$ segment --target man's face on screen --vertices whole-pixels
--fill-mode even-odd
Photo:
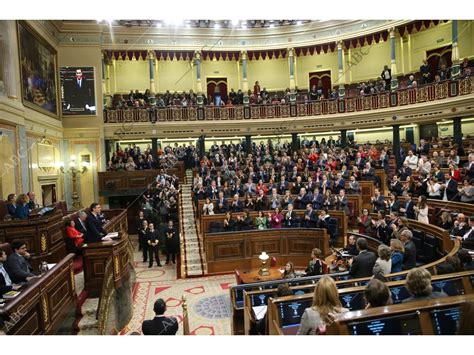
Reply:
[[[76,79],[78,79],[78,80],[82,79],[82,71],[81,69],[77,69],[76,72]]]

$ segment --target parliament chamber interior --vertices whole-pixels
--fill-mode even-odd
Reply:
[[[0,334],[9,335],[474,335],[474,25],[472,20],[73,20],[0,20]]]

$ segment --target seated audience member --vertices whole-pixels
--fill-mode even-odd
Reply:
[[[457,335],[474,335],[474,304],[473,300],[468,302],[465,302],[460,306],[461,314],[458,326],[458,330]]]
[[[456,237],[463,243],[465,242],[472,243],[474,242],[474,216],[471,216],[469,219],[469,223],[468,227],[465,232],[464,235]]]
[[[101,205],[97,203],[92,203],[90,207],[90,213],[86,221],[86,227],[88,232],[86,236],[88,239],[84,240],[88,243],[105,241],[109,241],[111,239],[108,237],[106,237],[107,233],[103,228],[101,223],[99,219],[99,216],[101,212]]]
[[[210,199],[211,198],[207,197],[203,206],[203,215],[213,215],[214,213],[214,205]]]
[[[151,320],[145,320],[142,325],[142,331],[144,335],[175,335],[179,328],[178,321],[175,317],[167,317],[163,314],[166,312],[166,302],[160,298],[155,301],[153,309],[156,316]]]
[[[6,252],[2,249],[0,249],[0,297],[1,299],[3,294],[12,290],[17,290],[21,287],[20,285],[16,285],[13,283],[11,278],[4,266],[4,264],[7,260],[7,256]]]
[[[421,268],[412,268],[408,273],[406,280],[405,286],[412,297],[407,298],[402,301],[404,303],[412,301],[427,300],[442,297],[447,297],[448,295],[443,292],[434,292],[431,283],[431,275],[429,271],[425,269]]]
[[[294,295],[288,284],[280,284],[277,289],[276,296],[277,297],[282,297]],[[265,335],[266,334],[266,330],[267,314],[265,314],[265,316],[257,322],[256,327],[257,334],[261,335]],[[256,333],[252,333],[250,334],[254,334]]]
[[[359,254],[356,243],[356,238],[354,235],[350,235],[348,238],[348,244],[344,249],[349,255],[356,256]]]
[[[10,218],[15,218],[16,216],[16,195],[14,194],[9,194],[7,198],[7,204],[6,202],[7,208],[7,213],[12,217]]]
[[[315,288],[312,306],[305,310],[301,319],[301,324],[296,335],[307,335],[326,334],[326,326],[331,324],[337,314],[346,312],[349,310],[342,307],[339,297],[338,291],[334,280],[330,277],[325,276],[320,279],[316,285]]]
[[[235,231],[236,227],[236,222],[233,218],[232,212],[228,211],[223,221],[223,225],[224,231],[228,232],[231,231]]]
[[[474,263],[472,260],[472,258],[468,250],[464,249],[460,249],[457,255],[460,261],[462,269],[465,271],[474,270]]]
[[[368,244],[366,239],[362,237],[357,239],[356,245],[359,251],[359,255],[355,256],[354,258],[349,260],[350,267],[349,274],[352,278],[359,278],[368,277],[372,276],[373,268],[375,264],[376,260],[376,255],[372,252],[368,251]]]
[[[15,217],[19,219],[28,219],[30,211],[30,209],[28,203],[28,199],[27,195],[21,193],[18,197],[16,202]]]
[[[443,211],[441,215],[441,223],[440,227],[444,229],[449,231],[452,229],[453,225],[452,217],[450,212],[447,211]]]
[[[405,250],[402,242],[398,239],[391,239],[390,244],[390,248],[392,252],[391,255],[391,273],[401,272],[403,269],[403,257]]]
[[[258,230],[263,230],[268,228],[268,220],[266,216],[264,214],[262,210],[260,210],[259,209],[258,214],[255,220],[255,225]]]
[[[83,233],[79,232],[75,227],[75,223],[73,220],[69,220],[66,224],[66,236],[74,241],[74,245],[78,248],[81,247],[84,242]]]
[[[374,278],[381,280],[385,280],[385,276],[391,273],[392,266],[391,257],[391,248],[386,245],[378,245],[378,257],[373,268],[373,274]]]
[[[34,271],[28,259],[30,259],[30,255],[27,251],[27,248],[25,243],[21,241],[13,241],[11,245],[13,252],[9,255],[7,259],[6,266],[7,271],[10,276],[13,283],[17,283],[26,282],[37,276],[31,271]]]
[[[460,201],[466,203],[474,203],[474,186],[470,182],[468,178],[464,178],[462,186],[458,186],[458,189],[460,197]]]
[[[278,207],[276,208],[275,208],[274,212],[270,214],[271,213],[268,214],[270,223],[270,228],[275,228],[277,229],[282,228],[283,216],[281,213],[281,209]]]
[[[29,210],[31,211],[40,207],[39,206],[36,202],[35,195],[35,193],[33,192],[28,192],[27,195],[28,200],[27,202]]]
[[[439,275],[452,273],[459,272],[463,271],[459,257],[456,255],[452,256],[447,256],[444,262],[440,263],[436,266],[436,274]]]
[[[290,261],[286,263],[284,272],[283,273],[282,278],[284,279],[288,279],[295,278],[296,276],[295,270],[293,262]]]
[[[374,278],[375,279],[371,279],[364,290],[364,296],[367,302],[366,309],[370,308],[386,306],[392,303],[390,290],[386,284],[378,279]]]
[[[372,234],[372,219],[369,213],[368,209],[364,208],[361,216],[357,218],[358,223],[359,227],[359,234],[363,234],[371,236]]]
[[[466,222],[466,218],[464,214],[460,212],[457,216],[452,229],[450,231],[450,235],[458,237],[463,237],[469,230],[470,229],[468,223]]]
[[[400,235],[400,240],[402,241],[405,251],[403,257],[403,270],[408,270],[414,268],[416,265],[416,254],[417,252],[416,247],[412,239],[413,235],[411,231],[407,229],[403,231]]]
[[[325,274],[328,272],[328,268],[326,263],[321,259],[321,255],[322,253],[320,249],[316,248],[313,248],[311,254],[311,259],[308,266],[305,271],[306,272],[306,276],[314,276],[318,275]]]
[[[158,230],[155,229],[153,223],[149,223],[148,229],[146,233],[147,244],[149,263],[149,268],[153,267],[153,261],[155,257],[155,259],[158,267],[162,267],[160,260],[159,254],[160,248],[161,250],[162,239],[159,234]]]
[[[253,222],[251,216],[250,218],[250,213],[247,209],[245,212],[244,210],[244,216],[239,216],[237,219],[237,226],[238,230],[242,231],[251,230],[253,229]]]

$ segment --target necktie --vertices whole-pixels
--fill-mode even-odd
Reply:
[[[0,272],[3,276],[5,281],[5,285],[8,286],[12,285],[11,279],[10,278],[8,274],[4,268],[3,264],[0,264]]]
[[[81,89],[82,84],[81,86],[82,81],[80,80],[78,80],[78,85]]]

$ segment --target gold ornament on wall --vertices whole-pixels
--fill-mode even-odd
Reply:
[[[48,302],[46,296],[42,295],[44,296],[41,296],[41,306],[43,318],[44,323],[47,325],[49,322],[49,321]]]

